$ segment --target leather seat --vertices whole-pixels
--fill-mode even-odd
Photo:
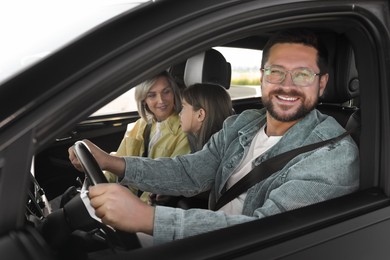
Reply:
[[[332,116],[347,130],[351,132],[351,136],[359,146],[360,130],[361,121],[360,123],[359,97],[359,82],[358,73],[356,68],[353,50],[349,42],[343,37],[332,37],[330,36],[323,40],[326,42],[329,53],[329,81],[317,107],[322,113]]]
[[[184,72],[184,82],[186,86],[189,86],[196,83],[204,83],[217,84],[222,86],[227,89],[231,88],[230,87],[231,77],[231,66],[220,52],[214,49],[210,49],[191,57],[187,60]]]
[[[358,147],[360,146],[360,141],[361,123],[361,116],[360,109],[358,109],[353,113],[352,113],[347,122],[345,129],[351,133],[351,136],[354,140]]]
[[[332,116],[344,127],[345,127],[351,115],[358,109],[359,101],[359,80],[354,58],[354,54],[351,46],[345,38],[337,37],[333,38],[329,37],[324,41],[328,44],[329,58],[329,81],[317,107],[321,112]]]
[[[189,86],[198,83],[204,83],[220,85],[227,89],[230,89],[231,75],[231,64],[227,62],[223,55],[218,51],[214,49],[210,49],[206,51],[189,58],[186,62],[184,73],[184,82],[186,86]],[[203,193],[191,198],[183,198],[177,202],[177,206],[184,209],[195,208],[201,208],[208,209],[208,192]]]

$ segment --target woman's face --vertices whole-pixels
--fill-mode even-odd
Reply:
[[[181,125],[183,132],[187,133],[191,133],[195,135],[200,131],[204,118],[205,112],[202,108],[195,112],[193,106],[188,103],[185,99],[182,99],[182,109],[179,115],[180,115]]]
[[[150,89],[145,98],[145,102],[149,109],[153,114],[157,121],[163,121],[169,117],[170,115],[174,113],[174,93],[167,80],[165,76],[160,76],[157,80],[153,86]]]

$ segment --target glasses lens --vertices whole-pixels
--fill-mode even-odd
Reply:
[[[274,84],[281,83],[284,79],[286,75],[286,71],[280,68],[274,67],[271,67],[264,69],[265,73],[265,79],[270,83]]]
[[[315,73],[309,69],[307,68],[301,68],[292,71],[292,78],[295,85],[300,86],[306,86],[311,84],[312,83],[313,83],[315,77]]]
[[[266,68],[264,70],[264,76],[266,81],[272,84],[277,84],[282,83],[285,79],[287,73],[290,73],[292,78],[293,83],[297,86],[305,87],[313,83],[314,80],[316,75],[311,69],[307,68],[300,68],[290,71],[288,71],[284,69],[279,67],[275,67],[271,66],[272,67]]]

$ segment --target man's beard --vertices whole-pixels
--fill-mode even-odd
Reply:
[[[318,97],[313,101],[315,102],[306,102],[302,103],[294,113],[284,114],[277,113],[275,109],[274,110],[274,105],[270,100],[268,97],[262,97],[262,102],[264,106],[267,110],[270,115],[275,119],[282,122],[289,122],[296,121],[303,118],[315,108],[318,102]],[[269,93],[270,97],[272,95],[287,95],[287,96],[292,94],[294,96],[301,97],[303,96],[299,93],[295,91],[291,91],[287,93],[282,89],[278,89],[273,91]],[[286,108],[286,110],[290,109],[292,108]]]

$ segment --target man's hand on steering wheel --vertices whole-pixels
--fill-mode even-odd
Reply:
[[[87,148],[93,156],[97,163],[100,169],[109,171],[115,174],[120,177],[123,176],[125,169],[125,162],[123,158],[108,154],[88,140],[84,139],[86,140],[81,141]],[[76,142],[74,146],[70,147],[68,150],[69,155],[69,159],[76,169],[84,173],[84,169],[82,166],[80,161],[77,157],[75,153],[75,145],[80,142]]]
[[[75,152],[75,148],[79,143],[83,143],[87,148],[94,158],[98,164],[100,169],[104,169],[104,158],[109,155],[104,151],[99,148],[91,142],[88,140],[84,139],[84,140],[76,142],[75,145],[71,146],[68,150],[69,155],[69,159],[70,161],[76,169],[82,172],[84,172],[84,170],[81,163],[79,159],[76,155]]]
[[[108,184],[106,179],[101,169],[102,161],[112,158],[119,158],[110,155],[88,141],[77,141],[74,146],[69,149],[69,158],[76,168],[86,173],[86,182],[85,188],[89,189],[88,197],[83,196],[83,202],[88,211],[93,210],[89,212],[90,216],[102,222],[111,228],[117,229],[113,233],[108,230],[109,233],[112,233],[111,238],[115,237],[115,239],[125,246],[130,243],[132,248],[139,248],[139,242],[134,232],[139,230],[135,228],[139,222],[138,227],[142,227],[142,231],[151,233],[152,225],[145,225],[146,221],[127,221],[134,219],[142,220],[145,216],[144,214],[152,213],[150,219],[153,220],[154,208],[145,209],[146,204],[142,203],[137,197],[133,196],[129,190],[118,184]],[[128,193],[123,195],[113,192],[101,192],[107,189],[116,190],[116,187],[122,188]],[[124,160],[120,158],[117,162],[121,163]],[[137,211],[140,206],[144,210]],[[100,160],[100,166],[96,159]],[[134,203],[134,207],[130,206]],[[65,205],[65,210],[68,208]]]

